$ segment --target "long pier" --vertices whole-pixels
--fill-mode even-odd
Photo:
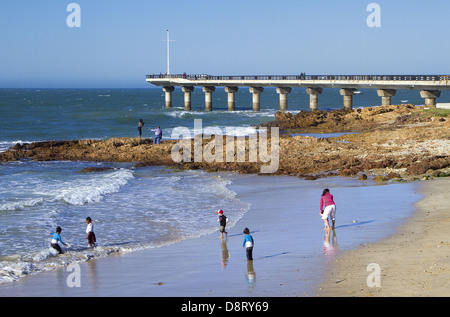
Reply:
[[[377,93],[381,100],[381,105],[390,105],[392,97],[395,96],[397,90],[418,90],[426,106],[435,107],[436,99],[440,97],[441,91],[450,89],[450,75],[302,75],[227,76],[193,75],[180,74],[172,75],[146,75],[146,82],[161,87],[165,93],[165,108],[172,108],[172,93],[176,87],[180,87],[184,93],[184,102],[185,110],[191,110],[191,93],[195,87],[201,87],[205,95],[205,111],[212,111],[213,107],[212,100],[212,94],[217,87],[223,87],[228,95],[228,111],[235,111],[235,94],[240,87],[248,87],[252,97],[254,111],[260,111],[260,96],[265,87],[275,87],[278,94],[280,111],[288,111],[288,95],[294,87],[303,87],[310,96],[310,111],[319,110],[319,96],[325,88],[339,88],[339,92],[343,99],[343,109],[353,109],[353,96],[358,89],[363,88],[377,89]]]

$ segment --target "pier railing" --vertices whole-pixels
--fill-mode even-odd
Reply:
[[[419,90],[421,98],[425,99],[425,106],[436,106],[436,99],[440,97],[442,90],[450,90],[450,75],[307,75],[303,73],[296,75],[232,75],[222,76],[203,74],[157,74],[147,75],[146,82],[162,87],[166,97],[166,108],[172,107],[172,99],[171,95],[176,86],[181,86],[185,96],[185,110],[191,110],[191,93],[196,86],[201,86],[205,96],[205,110],[212,111],[212,94],[219,85],[224,87],[228,97],[228,110],[235,110],[235,94],[239,87],[249,87],[249,91],[252,95],[253,111],[260,111],[260,95],[266,87],[275,87],[280,99],[280,111],[287,111],[287,96],[291,91],[293,86],[306,88],[306,92],[310,97],[310,110],[318,110],[318,97],[322,92],[324,88],[339,88],[339,93],[343,98],[344,109],[352,109],[353,96],[359,88],[365,88],[376,89],[382,105],[390,105],[398,89]]]
[[[203,74],[171,74],[169,75],[161,74],[146,75],[146,79],[174,79],[201,80],[225,80],[223,81],[230,80],[347,80],[390,81],[446,81],[450,80],[450,75],[243,75],[223,76],[219,76]]]

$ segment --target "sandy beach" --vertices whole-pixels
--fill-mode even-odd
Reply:
[[[392,236],[380,242],[373,244],[368,244],[339,256],[333,263],[318,291],[318,296],[344,296],[365,297],[369,296],[386,297],[445,297],[450,296],[450,251],[450,231],[449,227],[450,217],[448,203],[450,199],[448,190],[450,182],[449,177],[422,182],[419,189],[424,198],[415,204],[416,212],[406,222],[398,227],[398,231]],[[376,272],[372,269],[367,272],[367,266],[372,263],[377,264],[381,270],[379,286],[375,285],[374,280],[370,274]],[[367,277],[373,286],[369,287],[367,281]]]
[[[440,36],[447,26],[450,1],[437,1],[430,6],[415,1],[353,1],[291,1],[280,6],[268,1],[195,3],[184,1],[140,1],[132,5],[119,1],[83,1],[56,5],[56,1],[3,2],[1,23],[3,56],[0,62],[0,225],[0,300],[7,306],[35,313],[50,306],[65,314],[75,309],[106,314],[108,309],[138,310],[141,303],[147,312],[181,313],[264,312],[293,314],[307,311],[305,303],[332,313],[338,301],[395,301],[410,309],[422,299],[450,297],[450,75],[447,53],[450,44]],[[249,231],[252,237],[252,260],[246,247]],[[222,211],[229,221],[223,231]],[[347,306],[347,311],[360,311],[360,306]]]
[[[322,257],[323,230],[316,211],[312,217],[315,226],[313,242],[306,245],[313,250],[310,257],[295,251],[298,243],[298,226],[290,226],[290,221],[295,216],[297,183],[302,180],[291,177],[260,177],[251,174],[247,177],[241,176],[232,186],[233,190],[238,193],[241,200],[252,203],[252,207],[236,225],[228,228],[228,239],[220,240],[218,231],[201,237],[187,240],[163,247],[138,251],[91,260],[81,264],[81,287],[68,287],[66,282],[70,272],[60,269],[29,276],[18,282],[0,286],[0,296],[50,296],[65,297],[79,296],[160,297],[201,297],[304,296],[313,291],[319,276],[315,272]],[[248,263],[242,245],[244,236],[242,230],[248,226],[255,240],[254,259],[253,263]],[[305,273],[299,270],[299,262],[310,271]],[[211,210],[211,217],[217,217],[215,210]],[[317,205],[316,199],[312,199],[313,204]],[[314,256],[314,250],[320,251]]]
[[[161,247],[90,260],[80,264],[80,287],[70,287],[68,281],[73,270],[57,269],[26,277],[19,281],[0,286],[0,296],[53,297],[205,297],[211,298],[228,297],[268,297],[370,296],[449,296],[448,284],[448,231],[445,227],[449,220],[446,210],[448,178],[397,184],[393,183],[381,185],[367,184],[354,179],[326,178],[310,182],[305,188],[305,181],[294,177],[265,177],[250,175],[240,177],[231,186],[241,200],[251,203],[252,207],[236,224],[228,229],[228,238],[221,241],[218,232]],[[336,228],[329,236],[324,231],[318,212],[318,197],[324,186],[330,187],[337,197],[341,197]],[[255,240],[254,261],[247,263],[242,245],[244,227],[249,227]],[[366,284],[367,273],[366,268],[369,263],[378,263],[381,268],[381,288],[369,288]],[[367,214],[351,212],[353,204],[362,205],[365,201],[373,207]],[[299,207],[311,210],[311,215],[299,217]],[[416,204],[417,212],[409,202],[420,199],[416,189],[425,197]]]

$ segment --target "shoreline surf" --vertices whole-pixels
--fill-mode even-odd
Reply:
[[[243,202],[252,204],[250,208],[234,225],[228,228],[228,238],[222,243],[217,229],[211,233],[165,246],[90,260],[80,264],[82,288],[68,287],[66,281],[69,273],[63,268],[26,277],[22,280],[0,286],[0,296],[114,296],[177,297],[181,296],[196,297],[210,296],[241,297],[313,296],[315,288],[325,267],[343,250],[355,248],[365,241],[370,242],[389,236],[408,214],[408,210],[394,219],[389,216],[390,212],[389,205],[384,211],[385,219],[358,214],[358,222],[354,223],[355,214],[348,214],[346,204],[342,199],[347,199],[357,203],[362,194],[372,193],[372,200],[379,203],[387,193],[408,191],[416,184],[393,184],[387,185],[363,184],[360,180],[332,178],[311,182],[288,176],[268,177],[252,175],[248,176],[236,175],[230,187]],[[336,231],[338,247],[332,234],[329,244],[318,213],[318,197],[323,186],[329,187],[336,196],[338,207]],[[253,264],[249,266],[242,248],[243,227],[249,227],[255,241]],[[216,217],[213,209],[210,217]],[[304,209],[307,213],[302,213],[299,209]],[[411,192],[413,198],[418,196]]]
[[[298,177],[238,175],[229,187],[242,202],[252,201],[252,208],[241,218],[231,215],[237,222],[230,229],[229,239],[225,246],[218,241],[215,232],[215,211],[224,206],[213,206],[219,195],[211,198],[204,209],[209,211],[198,218],[193,218],[181,212],[172,217],[174,203],[179,210],[201,202],[205,193],[220,193],[211,176],[220,174],[211,173],[187,183],[179,183],[180,178],[171,174],[167,184],[147,182],[152,176],[144,175],[156,166],[141,166],[133,171],[141,175],[119,184],[120,190],[108,189],[95,197],[76,193],[69,180],[82,181],[75,189],[102,187],[102,183],[90,182],[103,174],[76,175],[74,169],[66,174],[66,166],[106,164],[113,167],[122,163],[97,162],[81,162],[86,156],[82,154],[78,159],[49,163],[44,155],[2,164],[4,176],[19,176],[16,186],[3,193],[7,199],[14,200],[22,193],[20,180],[34,180],[27,189],[33,189],[31,205],[9,201],[17,216],[7,210],[1,214],[5,224],[10,224],[6,237],[18,237],[29,229],[39,236],[44,247],[48,247],[48,232],[61,222],[70,222],[69,226],[63,225],[63,237],[79,232],[82,241],[84,233],[84,218],[100,210],[99,218],[92,218],[104,232],[99,232],[98,238],[108,237],[114,246],[119,241],[141,243],[133,233],[134,225],[126,221],[134,215],[139,221],[137,230],[147,234],[146,227],[163,229],[162,237],[177,242],[163,247],[140,249],[129,253],[111,252],[111,256],[81,262],[83,288],[67,288],[67,263],[62,257],[61,267],[33,275],[25,273],[24,278],[6,287],[0,286],[1,294],[23,296],[112,296],[222,296],[312,296],[315,282],[320,278],[323,258],[332,263],[336,250],[333,244],[335,236],[325,236],[318,213],[317,196],[325,186],[337,191],[336,199],[343,197],[354,205],[341,206],[338,201],[338,217],[345,215],[345,210],[369,211],[370,215],[379,214],[375,204],[383,204],[384,220],[359,214],[337,224],[338,253],[347,248],[356,248],[364,241],[376,241],[378,236],[389,236],[408,214],[408,209],[401,214],[389,208],[399,205],[394,194],[411,198],[418,183],[387,181],[377,184],[339,176],[320,179],[310,182]],[[223,127],[240,126],[245,134],[251,124],[263,124],[275,110],[266,108],[278,104],[276,93],[263,105],[260,113],[239,109],[236,114],[228,113],[224,105],[208,113],[195,109],[191,115],[176,107],[170,110],[164,109],[161,91],[56,91],[0,91],[5,97],[2,108],[5,112],[3,133],[0,139],[0,150],[15,140],[67,139],[82,140],[99,140],[137,136],[136,123],[139,118],[149,118],[144,130],[159,124],[165,129],[183,125],[191,126],[196,115],[202,117],[205,126]],[[394,131],[381,129],[364,135],[345,135],[335,140],[295,136],[280,137],[288,151],[280,155],[284,159],[291,157],[293,148],[301,149],[286,170],[289,175],[298,175],[301,167],[313,164],[315,168],[328,155],[342,155],[347,149],[349,156],[323,163],[323,170],[335,170],[352,163],[356,156],[377,153],[369,158],[362,156],[361,162],[372,163],[384,157],[393,160],[379,165],[368,165],[364,168],[374,174],[403,171],[414,162],[400,161],[396,151],[413,155],[441,155],[446,143],[439,133],[444,123],[433,117],[429,123],[439,142],[424,138],[423,130],[417,127]],[[244,225],[255,231],[254,267],[248,267],[241,246],[242,230]],[[166,214],[164,221],[153,219],[143,212],[137,216],[132,208],[126,214],[108,212],[126,208],[129,202],[137,203],[136,212],[161,202],[158,211]],[[68,187],[69,191],[55,199],[40,199],[38,187],[54,189],[54,181]],[[19,248],[27,248],[30,242],[15,238],[5,242]],[[201,233],[200,237],[178,241],[179,225],[187,235]],[[96,155],[102,142],[81,142]],[[290,113],[307,109],[307,96],[304,105],[298,98]],[[415,108],[405,107],[401,112],[386,112],[392,119]],[[162,155],[167,155],[171,140],[159,147]],[[202,231],[191,219],[205,221],[206,231]],[[199,176],[205,169],[193,166],[189,173]],[[341,180],[355,183],[347,187],[332,186]],[[187,202],[192,188],[200,188],[195,194],[196,200]],[[299,248],[298,240],[318,254]],[[39,185],[39,178],[39,173],[48,178],[46,183]],[[166,198],[165,189],[181,195]],[[194,94],[199,106],[203,101],[203,94]],[[429,177],[434,164],[423,166]],[[123,142],[125,152],[130,153],[131,140],[130,144]],[[22,171],[19,167],[32,163],[33,167]],[[370,111],[355,108],[355,115]],[[183,99],[174,95],[174,106]],[[219,290],[219,285],[228,285],[227,291]],[[410,144],[421,143],[424,147],[418,149]],[[402,148],[394,150],[392,139]],[[330,99],[330,103],[340,104],[340,99]],[[52,164],[61,164],[62,174]],[[40,206],[50,207],[45,217],[41,213],[47,211]],[[75,213],[78,206],[83,206],[81,214]],[[113,225],[107,222],[108,217],[114,217]],[[411,199],[399,202],[409,206]],[[102,151],[111,151],[113,147],[104,147]],[[39,164],[48,166],[42,172]],[[307,236],[300,239],[300,234],[308,232]],[[124,285],[129,286],[127,292],[122,289]],[[349,165],[348,174],[354,172]],[[113,169],[103,173],[115,173]]]

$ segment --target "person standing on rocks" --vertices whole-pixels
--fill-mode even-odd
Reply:
[[[142,131],[142,127],[143,127],[145,123],[144,123],[143,119],[140,119],[138,123],[138,128],[137,128],[139,132],[139,140],[141,139]]]
[[[328,189],[324,189],[320,200],[320,215],[322,216],[322,220],[324,221],[325,228],[323,229],[328,230],[330,230],[329,219],[328,221],[329,216],[332,221],[332,225],[331,229],[334,229],[335,225],[336,206],[333,197],[330,193],[329,189],[327,188]]]
[[[154,144],[160,144],[160,143],[162,136],[162,129],[161,131],[160,126],[156,126],[158,127],[155,129],[150,129],[150,130],[155,132]]]

